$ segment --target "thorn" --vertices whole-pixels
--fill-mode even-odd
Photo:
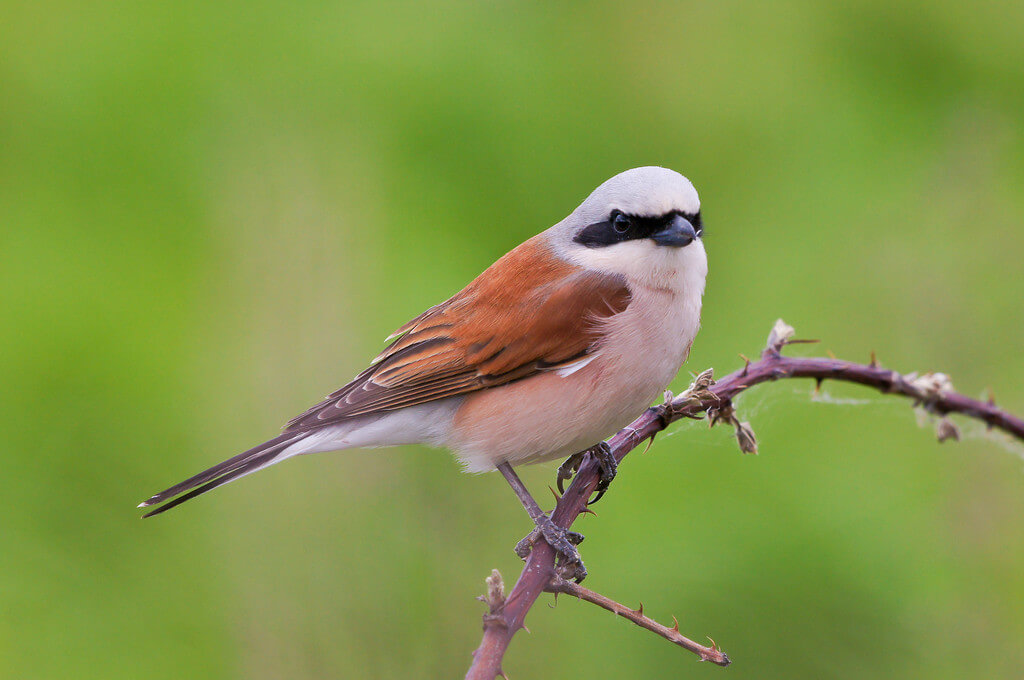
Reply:
[[[821,377],[817,377],[815,380],[815,386],[813,394],[815,395],[819,394],[824,380],[825,379]]]
[[[677,619],[673,614],[673,619],[674,625],[672,629],[672,631],[678,634],[679,632],[679,624]]]
[[[642,602],[641,602],[638,609],[633,611],[639,616],[643,616],[644,614],[644,607]]]
[[[745,365],[743,371],[740,376],[746,376],[748,372],[749,367],[751,363],[751,360],[743,354],[739,353],[740,358],[744,359]]]
[[[528,627],[524,625],[522,625],[521,628],[528,634],[532,634],[532,633]]]
[[[711,650],[716,653],[720,653],[720,650],[714,640],[710,636],[706,636],[711,643]],[[711,659],[705,653],[701,653],[699,661],[703,662]]]
[[[991,387],[985,389],[987,389],[988,396],[987,400],[987,404],[994,407],[996,404],[993,391]]]
[[[826,349],[826,353],[831,359],[836,360],[838,360],[836,356],[830,349]]]
[[[584,507],[580,512],[582,513],[580,514],[587,514],[594,515],[595,517],[599,515],[594,511],[588,507]]]
[[[555,499],[556,503],[560,502],[561,501],[561,497],[555,489],[549,485],[548,487]]]
[[[872,349],[870,353],[870,359],[869,366],[872,368],[878,368],[878,363],[877,358],[875,350]]]
[[[657,433],[653,434],[652,434],[648,440],[647,445],[641,455],[646,454],[654,443],[655,437]]]
[[[505,673],[502,669],[499,669],[497,675],[498,676],[499,676],[505,680],[509,680],[508,676]]]
[[[799,344],[815,344],[822,342],[818,339],[794,339],[785,340],[784,345]]]

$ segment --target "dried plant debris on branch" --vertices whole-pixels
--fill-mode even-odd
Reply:
[[[738,415],[732,401],[742,392],[761,383],[790,378],[813,378],[819,387],[825,379],[855,383],[911,399],[912,405],[934,419],[938,441],[960,440],[960,430],[950,418],[951,413],[983,421],[989,429],[997,429],[1024,443],[1024,420],[999,408],[991,397],[984,402],[956,393],[949,377],[941,373],[901,373],[880,367],[873,352],[867,365],[827,357],[797,358],[781,354],[786,345],[817,341],[796,339],[794,329],[780,319],[775,323],[758,361],[746,359],[744,367],[715,382],[711,368],[701,373],[683,394],[676,396],[667,391],[664,404],[653,407],[606,442],[616,462],[680,418],[707,419],[710,426],[727,425],[734,429],[738,447],[743,453],[756,454],[759,447],[752,427]],[[712,640],[710,647],[698,644],[680,634],[677,620],[672,629],[645,616],[642,605],[635,610],[561,577],[555,571],[556,552],[542,538],[536,542],[514,587],[506,596],[504,583],[496,569],[487,580],[488,592],[483,599],[490,609],[484,616],[484,637],[473,655],[473,663],[466,677],[472,680],[489,680],[504,675],[501,662],[515,633],[523,628],[526,614],[543,592],[570,595],[609,610],[697,655],[698,659],[725,666],[731,661]],[[567,528],[585,511],[599,480],[597,457],[587,454],[566,492],[560,497],[550,517],[557,526]]]

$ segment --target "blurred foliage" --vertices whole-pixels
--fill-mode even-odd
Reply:
[[[0,401],[7,441],[0,487],[0,676],[7,678],[460,678],[479,639],[483,579],[497,566],[511,580],[520,568],[511,547],[530,525],[497,475],[465,476],[447,453],[412,448],[307,457],[256,475],[149,522],[132,509],[143,497],[275,433],[279,425],[358,372],[391,329],[457,290],[501,253],[564,216],[600,181],[628,167],[660,163],[688,174],[702,193],[711,270],[704,319],[688,368],[731,370],[757,349],[779,315],[824,345],[793,351],[866,359],[871,349],[897,370],[945,370],[968,395],[992,386],[1001,404],[1024,412],[1020,267],[1024,253],[1024,5],[1018,2],[492,3],[4,2],[0,49]],[[815,403],[808,384],[784,383],[752,391],[739,405],[759,435],[761,456],[741,457],[726,431],[685,424],[630,461],[594,516],[580,520],[591,586],[666,621],[675,613],[689,636],[712,635],[736,661],[727,672],[706,664],[598,609],[569,600],[535,607],[504,666],[512,678],[576,677],[1003,678],[1024,676],[1024,481],[1020,455],[969,424],[967,442],[939,446],[905,404],[835,384]],[[548,464],[524,473],[541,500],[555,473]]]

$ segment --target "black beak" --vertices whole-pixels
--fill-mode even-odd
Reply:
[[[694,241],[697,236],[693,226],[688,220],[679,215],[674,215],[661,231],[654,233],[650,238],[659,245],[675,247],[683,247],[688,245]]]

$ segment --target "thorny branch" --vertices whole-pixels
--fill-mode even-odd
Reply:
[[[977,419],[1024,442],[1024,420],[997,407],[992,398],[981,402],[953,391],[951,380],[942,373],[902,374],[879,366],[872,352],[870,364],[859,364],[831,358],[793,358],[781,356],[784,346],[807,341],[793,339],[794,330],[779,319],[772,330],[760,358],[716,382],[710,369],[701,373],[684,393],[675,398],[667,392],[665,403],[650,409],[607,441],[618,462],[645,440],[651,439],[674,421],[684,418],[702,419],[705,413],[711,426],[724,422],[734,427],[739,447],[744,453],[757,453],[757,442],[749,423],[739,421],[731,401],[742,392],[761,383],[789,378],[812,378],[820,385],[824,380],[851,382],[876,389],[885,394],[894,394],[910,398],[918,406],[937,417],[936,433],[939,440],[959,439],[959,429],[947,415],[954,413]],[[689,641],[678,633],[643,616],[642,610],[632,610],[578,585],[565,582],[554,573],[555,553],[543,539],[537,542],[508,598],[501,597],[500,576],[495,571],[488,580],[490,613],[484,616],[484,635],[467,676],[467,680],[490,680],[503,675],[501,661],[514,634],[523,627],[526,614],[542,592],[565,592],[613,611],[697,654],[724,667],[730,660],[714,645],[708,648]],[[551,514],[554,524],[568,528],[583,511],[598,482],[598,466],[593,457],[589,456]]]
[[[678,622],[673,616],[674,626],[670,628],[655,621],[644,615],[642,602],[638,609],[634,610],[618,603],[605,596],[590,590],[574,582],[555,577],[546,587],[546,591],[557,594],[564,593],[596,605],[625,618],[637,625],[657,634],[699,656],[701,661],[710,661],[720,666],[727,666],[730,662],[728,656],[717,647],[712,639],[712,647],[702,646],[679,633]]]

